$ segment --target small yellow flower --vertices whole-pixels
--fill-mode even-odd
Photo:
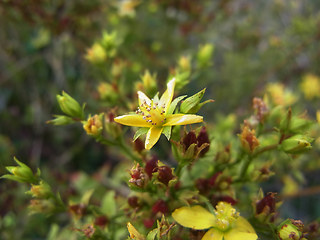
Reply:
[[[104,48],[99,44],[98,43],[94,43],[92,47],[88,49],[87,48],[87,52],[85,56],[85,57],[89,62],[96,63],[100,63],[106,60],[107,56],[107,55]]]
[[[145,144],[145,149],[151,149],[158,140],[161,134],[166,126],[180,125],[184,125],[202,122],[204,117],[200,116],[191,114],[173,114],[174,109],[170,107],[174,93],[175,81],[174,77],[167,85],[167,89],[164,93],[159,100],[155,99],[150,100],[142,91],[138,91],[139,103],[139,107],[135,114],[127,115],[120,116],[115,118],[114,121],[124,125],[140,127],[149,128],[146,139]]]
[[[192,207],[183,207],[175,210],[172,215],[173,217],[180,225],[197,230],[209,229],[203,237],[202,240],[244,240],[242,239],[250,240],[254,240],[259,239],[255,231],[247,220],[240,216],[233,207],[229,203],[223,202],[219,202],[216,207],[215,215],[211,213],[202,207],[197,205]]]
[[[310,100],[315,98],[319,98],[320,96],[320,78],[317,76],[312,74],[308,74],[304,76],[302,81],[300,85],[300,87],[306,99]]]

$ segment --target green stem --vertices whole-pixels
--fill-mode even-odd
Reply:
[[[277,148],[278,146],[278,144],[272,144],[274,145],[270,145],[257,150],[257,152],[256,150],[252,156],[253,158],[259,155],[260,154],[264,153],[264,152],[272,150]]]
[[[127,147],[123,140],[122,138],[120,141],[119,140],[117,146],[122,149],[124,154],[128,157],[137,162],[141,165],[143,164],[142,159],[132,152],[132,150]]]

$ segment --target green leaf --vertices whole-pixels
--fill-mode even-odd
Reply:
[[[170,140],[171,134],[171,130],[172,126],[167,126],[163,127],[163,132],[161,132],[165,135],[168,140]]]
[[[178,103],[188,95],[184,95],[179,97],[178,97],[173,100],[169,107],[167,114],[172,114],[174,111]]]
[[[139,128],[136,132],[134,136],[133,141],[134,141],[142,135],[146,134],[148,132],[149,128],[146,128],[142,127],[144,128]]]
[[[101,207],[101,211],[109,217],[111,217],[115,215],[116,213],[117,205],[116,207],[115,196],[115,192],[113,191],[108,191],[104,196],[102,200]]]
[[[157,235],[158,231],[157,227],[156,229],[154,229],[148,233],[147,238],[146,236],[146,240],[154,240],[156,235]]]

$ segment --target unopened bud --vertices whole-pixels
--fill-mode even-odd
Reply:
[[[248,126],[244,126],[242,130],[242,133],[239,135],[242,146],[245,151],[249,153],[253,153],[253,152],[259,145],[259,141],[256,137],[255,132],[255,130],[250,130]]]
[[[200,67],[204,67],[212,65],[211,64],[211,60],[214,49],[214,45],[208,43],[202,46],[200,46],[200,48],[198,52],[197,57],[198,64]]]
[[[156,214],[159,212],[163,214],[169,213],[168,212],[169,210],[167,205],[165,201],[161,199],[159,199],[152,207],[152,211],[155,215]]]
[[[9,166],[5,168],[12,174],[6,174],[0,177],[3,178],[4,178],[20,182],[29,183],[36,183],[38,182],[38,178],[40,174],[40,173],[39,169],[38,172],[35,176],[33,173],[31,169],[26,165],[14,157],[14,159],[19,166]]]
[[[94,44],[91,48],[87,49],[87,53],[86,53],[85,57],[89,62],[94,63],[99,63],[103,62],[107,59],[107,55],[105,49],[98,43],[94,43]]]
[[[299,240],[302,234],[301,230],[302,232],[301,226],[303,226],[302,222],[300,220],[298,224],[296,220],[288,219],[287,219],[279,225],[278,230],[278,236],[280,239],[281,240]]]
[[[66,114],[71,117],[78,118],[82,119],[84,114],[83,112],[83,108],[81,108],[80,104],[74,99],[69,95],[63,91],[62,94],[63,95],[58,95],[56,96],[61,110]]]
[[[284,152],[293,154],[297,154],[302,153],[311,149],[312,148],[311,143],[311,141],[314,139],[301,135],[296,135],[284,140],[281,144],[281,148]]]
[[[169,182],[175,178],[174,174],[173,176],[173,171],[170,167],[166,166],[161,166],[157,168],[158,175],[158,179],[159,181],[167,186],[168,186]]]
[[[41,213],[49,215],[54,213],[56,209],[56,207],[54,201],[51,199],[32,199],[30,202],[29,209],[31,214],[36,213]]]
[[[34,185],[32,184],[31,190],[25,193],[31,194],[34,198],[45,199],[50,198],[48,197],[52,196],[52,192],[51,188],[48,183],[45,182],[41,180],[39,185]]]

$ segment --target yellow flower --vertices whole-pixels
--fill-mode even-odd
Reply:
[[[254,240],[259,239],[253,228],[247,220],[240,216],[233,207],[229,203],[223,202],[219,202],[216,207],[215,215],[211,213],[202,207],[197,205],[192,207],[183,207],[175,210],[172,215],[173,217],[180,225],[197,230],[209,229],[203,237],[202,240],[244,240],[242,239],[250,240]]]
[[[312,74],[308,74],[304,76],[302,82],[301,81],[300,87],[306,99],[310,100],[315,98],[319,98],[320,96],[320,80],[318,76]]]
[[[135,114],[127,115],[120,116],[115,118],[114,121],[124,125],[148,128],[147,137],[146,136],[145,147],[147,149],[151,149],[158,140],[165,127],[176,125],[183,125],[197,123],[204,121],[202,116],[187,114],[173,114],[174,108],[177,103],[176,101],[173,105],[172,100],[174,92],[175,82],[175,77],[167,83],[167,89],[158,101],[157,97],[151,100],[142,92],[138,90],[139,103],[139,107]]]

